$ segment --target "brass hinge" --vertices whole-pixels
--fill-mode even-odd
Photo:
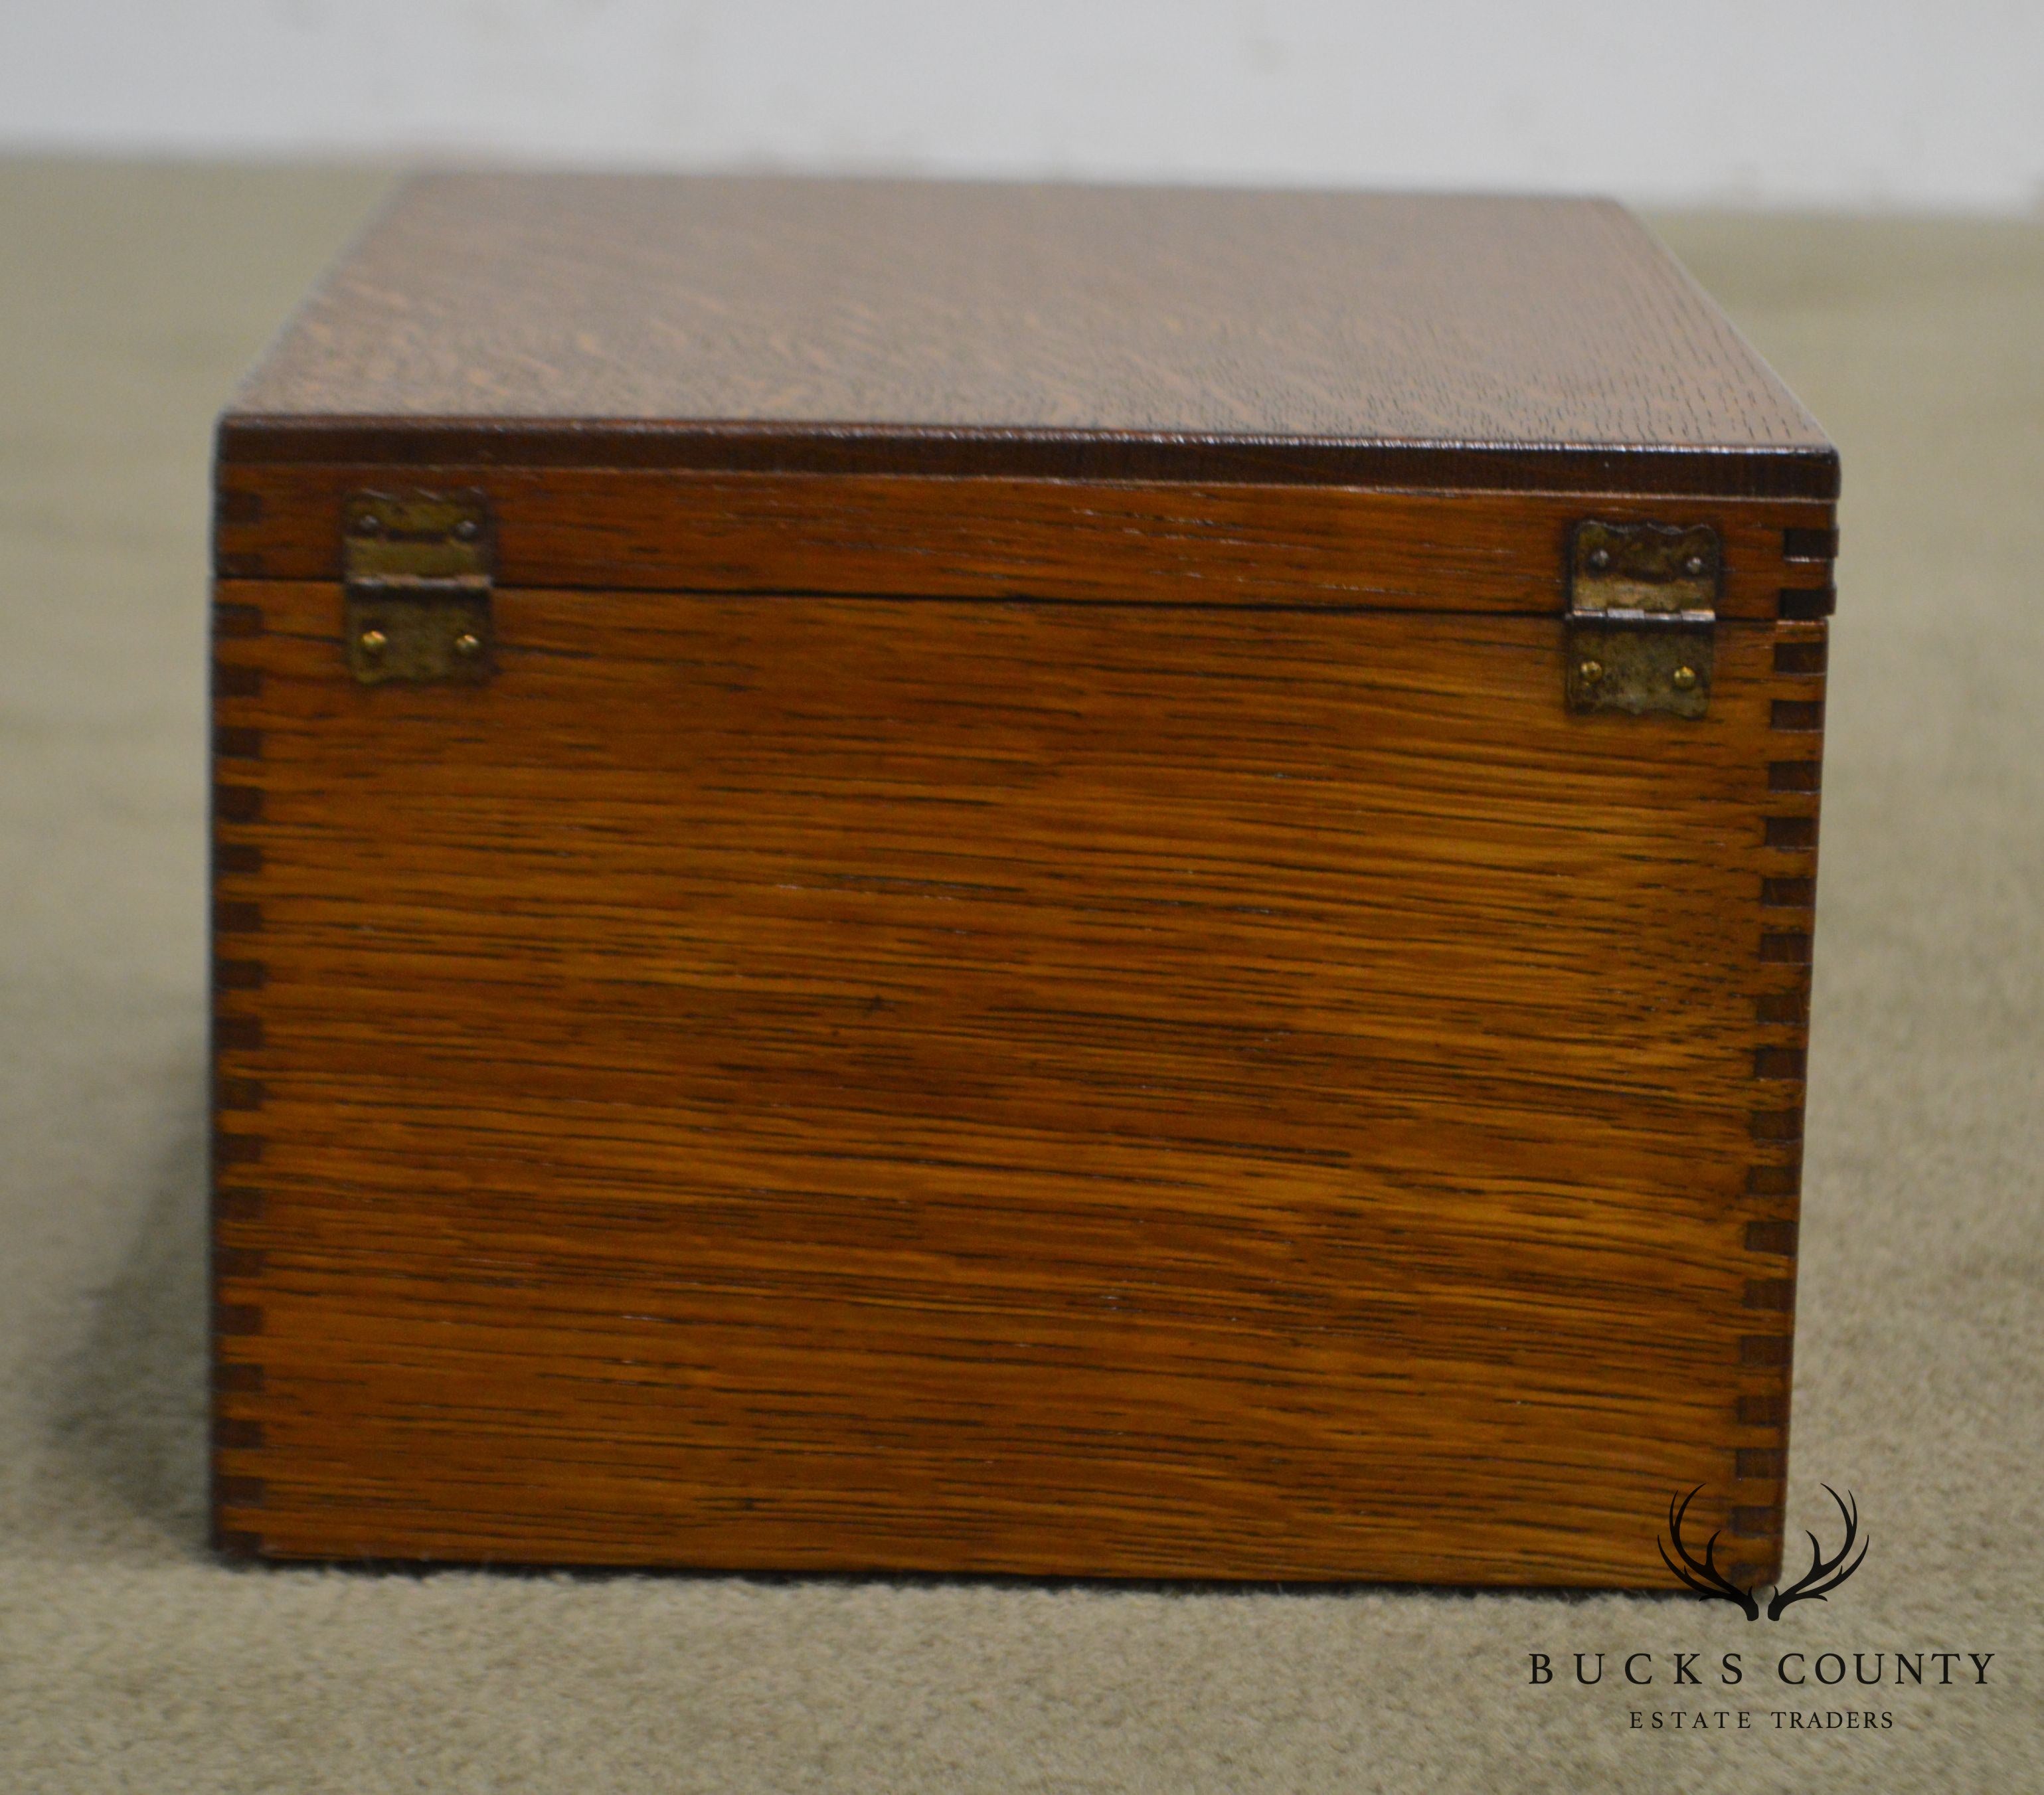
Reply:
[[[1566,636],[1566,699],[1571,711],[1617,710],[1635,714],[1659,713],[1694,719],[1707,713],[1713,676],[1716,613],[1722,571],[1721,544],[1711,528],[1585,521],[1571,531]]]
[[[359,683],[486,681],[496,671],[491,598],[495,536],[481,494],[364,491],[350,496],[343,512],[344,631],[349,670]]]

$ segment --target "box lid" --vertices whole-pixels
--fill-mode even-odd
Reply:
[[[1830,498],[1838,459],[1819,428],[1715,306],[1627,211],[1609,202],[1554,198],[736,178],[438,175],[409,182],[284,330],[221,420],[222,463],[644,467]]]

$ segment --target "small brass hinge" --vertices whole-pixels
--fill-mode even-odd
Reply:
[[[495,544],[490,517],[480,493],[366,492],[352,494],[343,511],[344,637],[350,671],[359,683],[487,681],[496,670],[491,596]]]
[[[1566,703],[1574,711],[1617,710],[1634,714],[1659,713],[1694,719],[1707,713],[1713,677],[1716,614],[1722,574],[1722,544],[1710,527],[1585,521],[1571,531],[1565,637]]]

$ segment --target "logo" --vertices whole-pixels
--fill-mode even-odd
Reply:
[[[1891,1638],[1858,1642],[1878,1649],[1793,1649],[1793,1630],[1772,1638],[1792,1649],[1721,1649],[1699,1640],[1695,1650],[1626,1650],[1608,1638],[1585,1643],[1604,1649],[1533,1651],[1525,1655],[1528,1686],[1600,1692],[1585,1700],[1622,1700],[1628,1732],[1694,1732],[1800,1733],[1891,1732],[1910,1723],[1902,1701],[1966,1701],[1958,1689],[1989,1689],[1995,1653],[1927,1649]],[[1684,1534],[1692,1507],[1705,1486],[1669,1497],[1660,1555],[1675,1581],[1705,1602],[1729,1602],[1752,1622],[1761,1616],[1762,1582],[1742,1583],[1717,1562],[1723,1530],[1711,1534],[1699,1557]],[[1765,1607],[1769,1620],[1777,1621],[1796,1602],[1823,1601],[1858,1571],[1869,1547],[1862,1538],[1856,1497],[1824,1486],[1843,1523],[1843,1539],[1831,1553],[1812,1532],[1810,1568],[1796,1581],[1776,1583]]]
[[[1718,1570],[1715,1555],[1721,1532],[1713,1532],[1699,1562],[1684,1543],[1682,1528],[1690,1504],[1704,1487],[1700,1484],[1682,1497],[1671,1496],[1669,1511],[1669,1540],[1656,1539],[1665,1564],[1677,1579],[1705,1601],[1726,1601],[1740,1608],[1748,1621],[1757,1620],[1761,1609],[1754,1593],[1762,1584],[1741,1586]],[[1855,1573],[1863,1561],[1869,1543],[1860,1544],[1859,1555],[1846,1563],[1859,1537],[1856,1501],[1824,1485],[1845,1522],[1845,1539],[1836,1555],[1827,1558],[1815,1532],[1805,1534],[1812,1548],[1810,1570],[1792,1585],[1776,1585],[1766,1611],[1769,1621],[1778,1621],[1788,1605],[1805,1600],[1823,1601]]]

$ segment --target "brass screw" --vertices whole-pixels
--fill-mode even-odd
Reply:
[[[1586,659],[1580,663],[1577,671],[1579,678],[1585,685],[1596,685],[1603,679],[1604,671],[1602,663],[1593,659]]]
[[[1678,690],[1687,691],[1694,687],[1697,682],[1697,675],[1692,668],[1685,665],[1676,668],[1671,675],[1671,683]]]
[[[375,535],[380,529],[380,519],[375,512],[363,512],[354,519],[354,527],[358,534]]]
[[[359,638],[359,645],[365,654],[372,657],[380,656],[389,644],[386,633],[378,628],[371,628],[363,631]]]
[[[1588,564],[1593,570],[1602,571],[1610,566],[1611,556],[1608,550],[1600,548],[1591,552],[1588,557]]]
[[[1705,571],[1708,563],[1701,555],[1692,555],[1684,563],[1685,572],[1692,577],[1700,576]]]
[[[474,519],[464,517],[458,521],[453,526],[452,533],[458,540],[468,541],[474,540],[478,533],[478,525]]]
[[[464,659],[474,658],[480,651],[482,647],[480,638],[474,632],[464,631],[453,638],[452,647],[456,655]]]

